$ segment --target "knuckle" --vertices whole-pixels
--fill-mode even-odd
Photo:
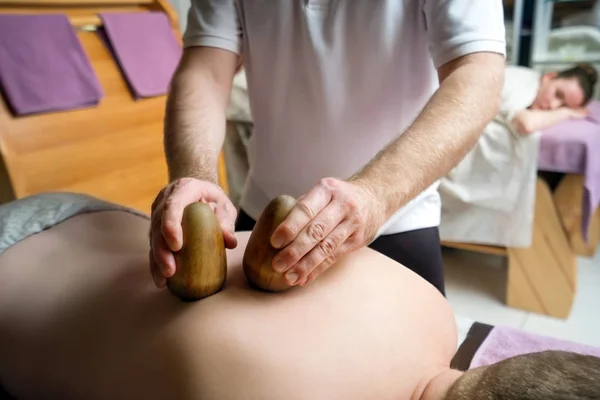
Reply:
[[[323,240],[319,243],[319,248],[324,257],[328,257],[334,253],[337,247],[337,245],[336,241],[332,238],[328,237]]]
[[[301,257],[301,255],[299,251],[296,247],[291,247],[285,250],[285,254],[282,254],[282,258],[289,261],[293,262],[297,262]]]
[[[319,184],[321,186],[328,189],[332,189],[337,187],[338,185],[338,180],[334,178],[328,177],[320,179]]]
[[[177,205],[177,200],[170,196],[164,202],[163,209],[165,210],[169,210],[173,209],[173,207]]]
[[[338,256],[335,252],[330,255],[324,260],[322,270],[325,270],[329,266],[335,263],[338,257]]]
[[[295,269],[295,271],[298,275],[302,277],[307,275],[308,274],[309,274],[311,267],[305,262],[301,262],[303,263],[299,263]]]
[[[310,223],[307,228],[307,234],[310,239],[314,241],[321,241],[324,239],[325,233],[325,229],[324,224],[320,221],[317,221]]]
[[[314,214],[312,210],[304,201],[301,201],[297,203],[298,208],[311,219],[314,217]]]
[[[347,200],[342,202],[342,207],[343,207],[349,212],[357,219],[361,218],[358,207],[356,203],[352,201]]]

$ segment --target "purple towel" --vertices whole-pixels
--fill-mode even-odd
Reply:
[[[0,83],[5,99],[16,116],[73,109],[96,105],[104,95],[97,78],[68,18],[63,15],[26,15],[0,14]]]
[[[470,364],[470,368],[474,368],[492,364],[514,356],[550,350],[565,351],[600,357],[600,348],[552,338],[523,331],[507,327],[494,327],[476,352]]]
[[[134,12],[132,13],[107,13],[101,14],[105,32],[114,54],[133,93],[136,98],[156,96],[166,94],[172,76],[176,68],[182,53],[182,49],[175,36],[166,14],[159,12]]]
[[[584,192],[582,208],[582,234],[585,240],[588,240],[589,225],[595,209],[600,205],[600,102],[592,101],[588,107],[590,115],[584,119],[568,120],[550,127],[542,132],[538,165],[540,170],[573,174],[579,174],[584,176]]]

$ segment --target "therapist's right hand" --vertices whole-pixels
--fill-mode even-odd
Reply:
[[[235,235],[235,222],[237,215],[237,210],[226,194],[219,186],[207,181],[200,180],[193,178],[182,178],[171,183],[161,190],[152,205],[150,236],[150,270],[155,283],[158,288],[166,287],[167,278],[173,276],[177,267],[173,253],[182,249],[183,241],[182,221],[184,208],[188,205],[195,202],[203,202],[209,204],[214,210],[223,232],[226,247],[231,249],[237,247],[237,239]]]

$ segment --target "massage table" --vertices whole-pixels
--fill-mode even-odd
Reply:
[[[537,183],[533,239],[530,248],[508,248],[470,243],[443,242],[443,246],[508,257],[508,281],[506,293],[506,304],[511,307],[560,318],[568,317],[576,294],[577,280],[576,256],[594,257],[600,238],[600,213],[597,202],[600,174],[600,102],[594,101],[589,104],[590,116],[587,120],[566,121],[542,131],[538,164],[539,177]],[[556,187],[551,190],[552,174],[560,174],[562,178]],[[583,215],[587,216],[584,223]]]
[[[160,11],[167,15],[176,37],[181,42],[177,15],[167,0],[0,0],[0,13],[62,13],[68,16],[100,82],[105,95],[99,105],[84,109],[14,118],[0,95],[0,203],[43,192],[60,191],[83,193],[150,213],[152,201],[169,180],[163,147],[163,123],[166,95],[136,100],[132,96],[117,63],[95,31],[103,23],[98,14],[102,12],[139,12]],[[223,154],[219,158],[219,176],[221,186],[228,192]]]

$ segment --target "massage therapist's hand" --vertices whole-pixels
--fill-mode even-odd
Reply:
[[[375,236],[379,228],[385,221],[385,208],[383,204],[366,185],[353,181],[346,181],[333,178],[324,178],[305,195],[299,198],[297,203],[285,220],[277,228],[270,239],[273,247],[282,249],[273,259],[273,268],[278,272],[284,272],[289,285],[304,285],[312,281],[331,266],[334,262],[344,255],[367,245]]]
[[[231,249],[237,247],[237,240],[235,234],[235,222],[237,210],[223,190],[218,186],[210,182],[191,178],[182,178],[167,185],[158,195],[152,205],[150,236],[150,269],[155,283],[159,288],[166,287],[166,278],[173,276],[176,270],[176,265],[173,253],[178,251],[182,248],[183,242],[182,221],[184,208],[191,203],[199,201],[210,204],[215,212],[223,232],[226,247]]]

